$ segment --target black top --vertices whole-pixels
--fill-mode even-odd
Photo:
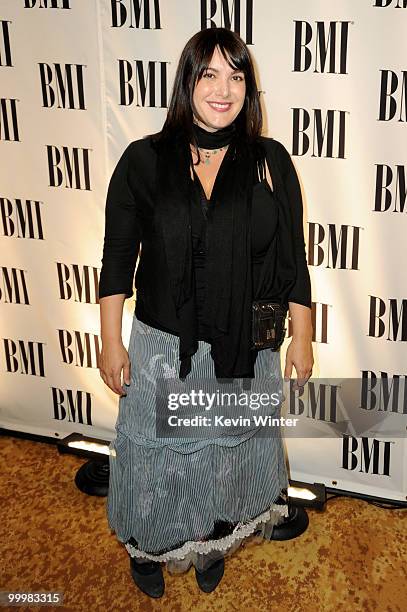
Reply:
[[[251,217],[252,247],[252,266],[253,290],[254,294],[258,284],[261,270],[266,254],[275,234],[277,227],[277,204],[275,200],[276,196],[270,187],[265,176],[265,170],[264,165],[260,165],[254,183]],[[209,330],[206,326],[203,314],[203,306],[206,294],[205,279],[205,255],[206,247],[205,243],[207,210],[214,204],[207,197],[198,176],[194,169],[194,182],[195,192],[191,210],[194,274],[196,301],[196,313],[198,321],[198,339],[209,341]]]
[[[133,295],[133,282],[137,260],[140,255],[135,277],[136,297],[135,313],[138,319],[154,327],[181,337],[182,330],[173,297],[167,247],[169,243],[164,241],[164,230],[168,238],[168,228],[164,227],[160,218],[158,193],[161,187],[157,178],[157,150],[150,135],[130,143],[122,154],[115,167],[108,186],[105,211],[105,230],[102,261],[98,292],[99,298],[115,294],[124,294],[127,299]],[[278,216],[278,228],[282,227],[281,218],[282,211],[292,219],[292,246],[295,259],[296,275],[289,285],[288,302],[298,303],[311,308],[311,288],[308,268],[306,260],[303,230],[303,209],[301,191],[297,175],[289,153],[280,142],[268,137],[259,137],[271,163],[270,172],[276,194],[274,198],[263,181],[255,187],[252,210],[256,238],[252,261],[258,283],[254,299],[270,298],[277,268],[279,283],[283,285],[285,270],[275,264],[279,260],[277,250],[286,246],[274,237],[271,241],[271,246],[267,249]],[[167,215],[166,223],[172,224],[172,218]]]

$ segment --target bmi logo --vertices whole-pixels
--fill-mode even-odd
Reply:
[[[247,45],[253,45],[253,0],[233,0],[233,3],[226,0],[201,0],[201,30],[208,28],[219,27],[223,27],[233,31],[240,35]]]
[[[155,61],[135,60],[134,68],[132,63],[126,60],[119,60],[119,105],[129,106],[133,104],[140,107],[158,107],[163,108],[167,107],[167,66],[168,62],[162,61]]]
[[[50,145],[46,145],[49,180],[49,186],[54,187],[62,187],[70,189],[87,190],[91,190],[90,169],[90,153],[91,149],[87,149],[76,147]]]
[[[310,419],[328,423],[336,424],[338,421],[338,398],[340,389],[340,385],[320,383],[317,383],[310,380],[307,384],[307,387],[296,397],[294,391],[290,388],[288,410],[291,415],[300,415]]]
[[[324,265],[327,268],[340,269],[359,270],[360,235],[361,227],[342,224],[338,227],[334,224],[329,224],[325,227],[319,223],[309,223],[308,248],[309,252],[308,259],[309,264],[315,266],[320,266]]]
[[[6,237],[16,237],[18,238],[44,240],[43,226],[40,206],[44,202],[36,200],[23,200],[19,198],[11,199],[0,197],[0,234]]]
[[[43,104],[44,107],[51,108],[78,109],[82,110],[86,109],[85,103],[84,82],[84,72],[83,70],[86,66],[78,64],[53,64],[39,63],[40,73],[40,80]]]
[[[351,471],[357,471],[361,473],[390,476],[391,448],[393,441],[386,441],[365,437],[358,438],[344,435],[342,447],[342,468]]]
[[[89,266],[80,266],[76,264],[66,264],[61,262],[57,262],[57,274],[60,298],[64,300],[70,300],[79,303],[90,303],[94,304],[98,303],[98,268]]]
[[[99,339],[97,335],[86,332],[81,332],[76,330],[72,332],[68,330],[58,329],[58,336],[61,354],[62,362],[66,364],[78,367],[97,368],[98,360],[100,352]]]
[[[51,387],[52,397],[52,402],[54,410],[54,419],[60,421],[66,421],[72,423],[76,423],[88,425],[92,425],[92,397],[90,393],[85,391],[69,389],[63,389]]]
[[[6,371],[10,373],[16,373],[41,377],[45,377],[44,350],[44,343],[40,342],[23,340],[16,340],[9,338],[4,338],[3,341]]]
[[[374,212],[398,212],[403,213],[406,207],[407,190],[406,189],[406,169],[404,165],[396,165],[393,169],[391,166],[383,164],[376,164],[376,174],[375,195]]]
[[[362,370],[362,381],[361,406],[364,410],[407,415],[407,375],[403,374],[390,374],[384,371],[376,372],[372,370]]]
[[[293,108],[293,129],[292,127],[293,138],[292,155],[304,155],[310,151],[312,157],[340,158],[345,158],[346,131],[346,122],[348,111],[342,110],[329,109],[325,111],[317,108],[310,111],[304,108]]]
[[[0,303],[9,303],[30,305],[26,277],[27,270],[15,268],[8,268],[3,265],[0,269]]]
[[[295,21],[294,42],[294,72],[304,72],[310,70],[317,73],[347,74],[348,45],[349,31],[349,21],[331,21],[327,23],[322,21],[318,21],[313,24],[306,21]]]
[[[143,29],[161,29],[160,9],[159,0],[115,0],[110,3],[111,9],[111,23],[112,27],[121,27],[125,26],[130,28]]]
[[[384,338],[390,341],[407,342],[407,299],[389,298],[385,300],[378,296],[370,295],[369,322],[368,336],[376,338]]]
[[[390,121],[394,119],[400,122],[407,122],[407,71],[403,70],[399,74],[391,70],[381,70],[380,90],[379,109],[378,121]]]

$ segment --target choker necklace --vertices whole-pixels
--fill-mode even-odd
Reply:
[[[204,129],[196,123],[192,123],[192,128],[198,144],[198,148],[203,154],[205,158],[204,163],[209,165],[211,156],[216,154],[224,149],[232,140],[236,132],[236,127],[234,121],[231,124],[214,132],[210,132]]]

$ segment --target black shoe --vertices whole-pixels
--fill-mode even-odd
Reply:
[[[213,591],[219,583],[224,573],[224,558],[222,557],[209,566],[204,572],[199,572],[195,567],[195,573],[197,582],[200,589],[205,592],[208,593]]]
[[[164,593],[165,584],[161,564],[157,562],[137,562],[136,558],[130,557],[130,568],[132,577],[136,585],[145,593],[151,597],[157,598],[161,597]]]

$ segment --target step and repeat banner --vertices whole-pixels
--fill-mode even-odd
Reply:
[[[297,419],[298,428],[286,427],[286,446],[291,478],[394,500],[407,500],[407,293],[406,280],[407,0],[291,0],[190,0],[2,0],[0,4],[0,307],[1,427],[60,439],[73,432],[100,439],[113,439],[119,398],[103,384],[96,364],[101,346],[98,291],[104,232],[104,209],[109,177],[128,143],[163,127],[179,55],[186,42],[196,31],[221,25],[239,33],[248,46],[254,59],[265,118],[264,134],[282,142],[291,154],[303,190],[305,243],[312,284],[315,365],[312,378],[300,394],[286,387],[283,413]],[[127,347],[137,292],[124,303],[123,340]],[[291,329],[280,353],[283,367]]]

